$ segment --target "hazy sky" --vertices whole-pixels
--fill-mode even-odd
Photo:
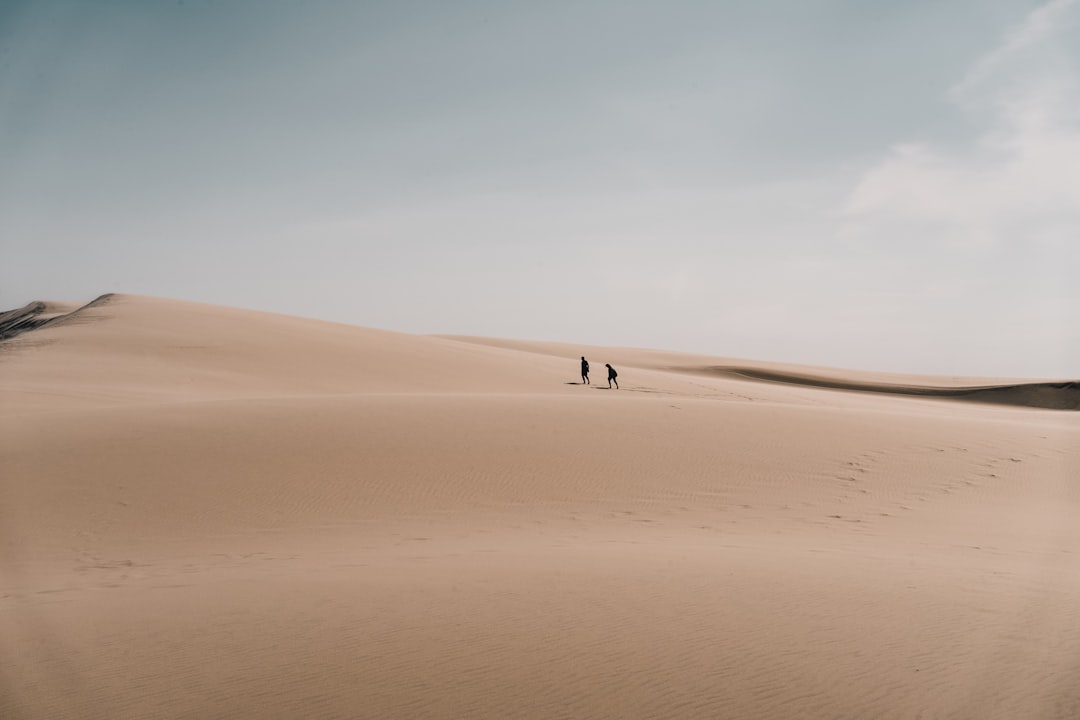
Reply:
[[[277,2],[112,0],[0,1],[0,309],[39,299],[87,300],[106,292],[140,293],[274,311],[411,332],[444,332],[687,350],[727,356],[911,372],[1080,377],[1080,0],[711,0]]]

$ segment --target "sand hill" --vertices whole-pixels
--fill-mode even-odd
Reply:
[[[107,296],[89,305],[33,304],[0,316],[0,716],[0,718],[940,718],[1080,718],[1080,390],[1072,381],[906,377],[649,351],[445,336],[416,336],[240,310],[134,296]],[[582,354],[593,363],[593,386],[576,384]],[[604,362],[619,368],[620,390],[606,389]]]

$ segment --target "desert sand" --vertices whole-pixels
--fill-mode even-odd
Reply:
[[[449,336],[418,336],[178,301],[114,294],[83,307],[48,302],[0,319],[11,330],[0,351],[0,719],[284,718],[830,718],[1069,719],[1080,718],[1080,389],[1067,381],[898,376],[651,351]],[[593,386],[578,385],[581,354],[593,365]],[[604,362],[619,369],[620,390],[606,389]]]

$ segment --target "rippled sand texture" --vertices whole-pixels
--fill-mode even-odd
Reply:
[[[131,296],[109,296],[83,309],[49,304],[50,321],[0,342],[0,718],[865,718],[1076,719],[1080,713],[1080,421],[1075,383],[887,376],[624,349],[399,334],[225,308]],[[576,385],[581,354],[592,361],[594,386]],[[606,389],[605,362],[618,367],[621,390]]]

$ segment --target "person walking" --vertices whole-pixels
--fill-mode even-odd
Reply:
[[[610,364],[606,364],[608,371],[608,388],[610,388],[613,381],[616,389],[619,389],[617,378],[618,373]]]
[[[589,371],[590,367],[588,362],[583,355],[581,358],[581,372],[583,384],[590,384],[589,376]]]

